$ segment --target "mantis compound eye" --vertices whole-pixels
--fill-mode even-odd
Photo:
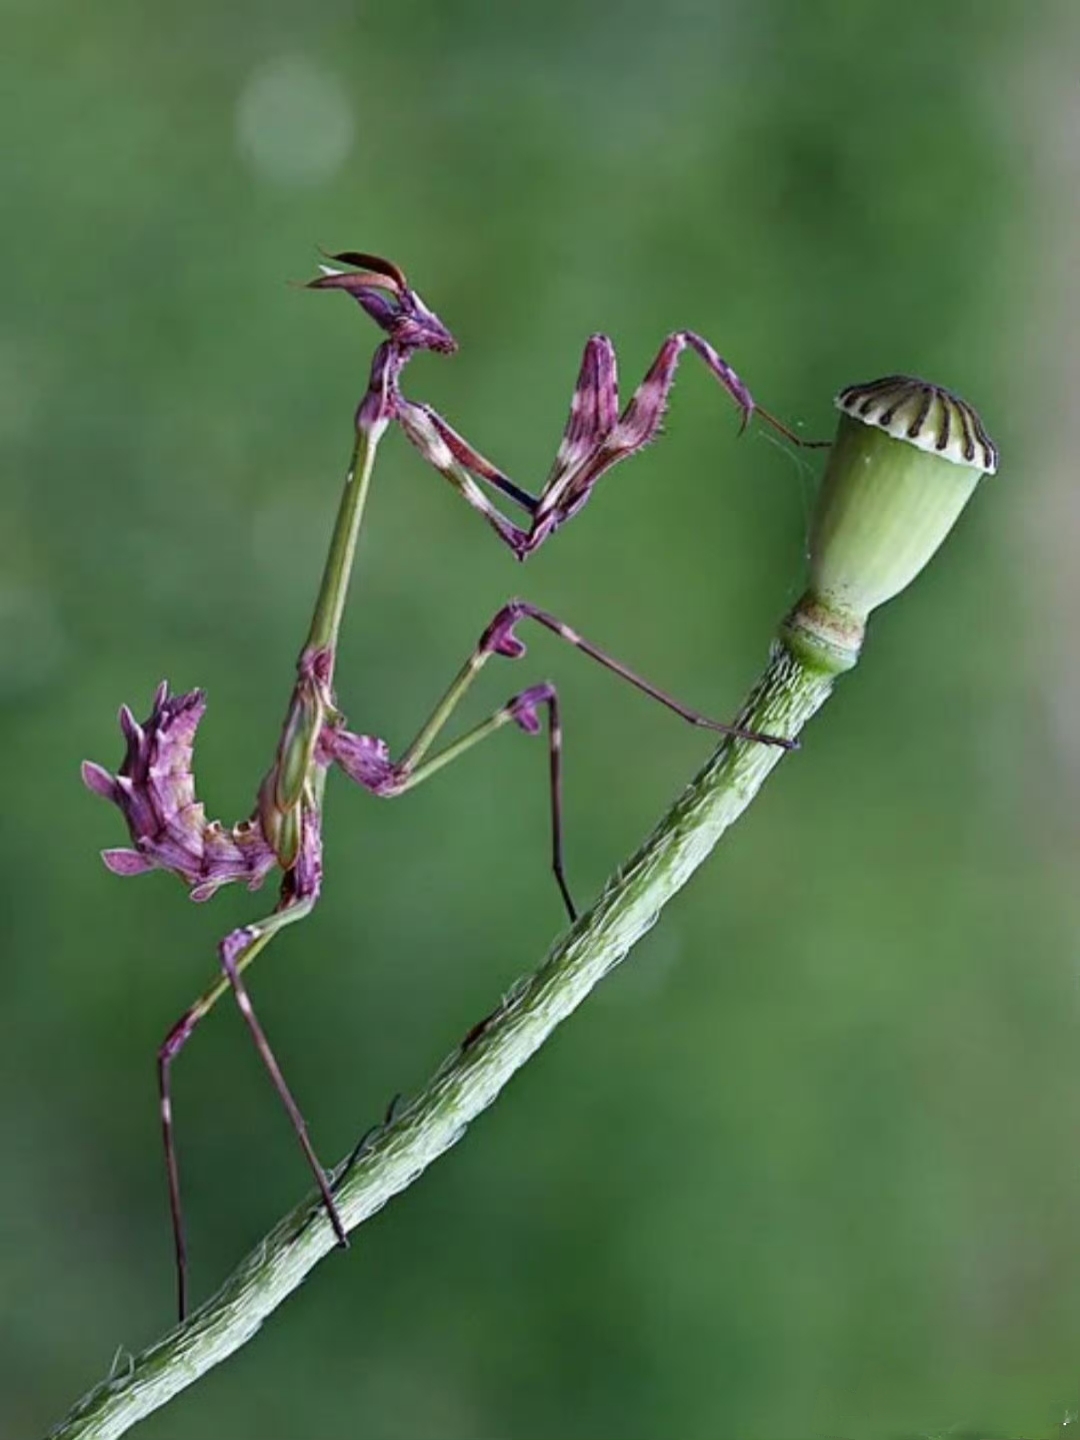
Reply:
[[[445,354],[454,354],[458,348],[456,340],[443,323],[423,302],[415,292],[407,291],[403,300],[402,309],[392,332],[394,340],[408,349],[426,349]]]

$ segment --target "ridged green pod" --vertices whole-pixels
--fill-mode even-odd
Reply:
[[[894,376],[842,390],[835,401],[842,415],[818,499],[810,540],[810,601],[861,623],[872,610],[906,587],[925,566],[946,537],[983,474],[996,472],[999,455],[974,408],[946,389],[912,377]]]

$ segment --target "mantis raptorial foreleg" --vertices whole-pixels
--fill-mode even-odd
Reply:
[[[480,453],[431,407],[408,399],[399,388],[400,372],[419,346],[411,342],[407,327],[399,323],[396,330],[388,321],[385,294],[373,295],[372,276],[323,267],[323,275],[311,283],[314,288],[345,289],[392,336],[376,357],[365,405],[377,394],[388,419],[397,420],[420,453],[486,520],[519,559],[525,559],[583,506],[602,475],[649,444],[660,431],[681,354],[688,348],[698,355],[733,400],[741,416],[741,431],[755,414],[792,444],[813,446],[757,404],[744,382],[712,345],[695,331],[681,330],[668,335],[626,407],[620,413],[615,348],[608,337],[596,334],[587,341],[571,402],[570,413],[553,466],[539,495],[531,495]],[[380,282],[405,312],[432,316],[395,266]],[[529,518],[525,527],[508,520],[477,483],[480,479],[526,511]],[[330,258],[349,263],[370,263],[371,258],[347,253]],[[449,342],[440,348],[452,354],[456,344],[443,327]]]
[[[571,403],[569,419],[550,473],[538,497],[524,492],[458,434],[434,409],[399,397],[396,417],[419,452],[482,514],[521,560],[528,557],[561,525],[583,506],[599,479],[616,464],[645,448],[657,436],[666,410],[680,356],[688,348],[698,354],[738,406],[743,430],[755,413],[788,441],[801,445],[807,443],[756,403],[738,375],[708,342],[694,332],[682,331],[669,335],[626,407],[619,413],[616,354],[607,336],[595,335],[587,343]],[[508,521],[476,486],[473,475],[498,489],[529,512],[529,524],[523,528]]]

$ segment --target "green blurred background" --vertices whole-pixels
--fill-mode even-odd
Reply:
[[[712,339],[775,412],[827,436],[838,386],[901,369],[951,384],[979,406],[1005,457],[931,570],[872,626],[864,662],[748,817],[648,939],[447,1158],[319,1271],[251,1346],[141,1428],[146,1440],[362,1435],[373,1440],[881,1436],[957,1428],[1048,1435],[1080,1404],[1080,1038],[1075,614],[1076,276],[1080,29],[1068,3],[692,0],[497,5],[471,0],[144,3],[4,0],[0,381],[0,730],[3,760],[0,1028],[0,1434],[34,1436],[107,1369],[119,1344],[137,1350],[171,1321],[173,1280],[153,1078],[157,1042],[213,972],[215,940],[261,907],[243,892],[195,908],[171,877],[111,878],[96,851],[124,840],[120,817],[80,788],[79,760],[118,761],[117,702],[144,711],[159,678],[209,691],[198,777],[211,814],[243,816],[271,752],[312,598],[375,332],[354,305],[286,286],[311,274],[316,243],[392,255],[460,337],[458,358],[421,357],[406,379],[525,484],[547,471],[587,333],[611,332],[630,388],[669,329],[692,325]],[[339,690],[354,725],[403,746],[498,604],[516,592],[545,605],[694,705],[730,715],[762,662],[772,626],[799,591],[816,470],[757,429],[738,442],[732,409],[690,358],[660,443],[609,479],[576,522],[523,571],[398,435],[383,448],[348,619]],[[255,998],[326,1159],[341,1155],[396,1091],[413,1089],[562,926],[547,850],[543,748],[511,733],[395,806],[332,784],[325,901],[253,973]],[[197,1296],[206,1295],[308,1183],[289,1132],[235,1013],[222,1006],[177,1067],[177,1105]],[[707,741],[544,636],[523,662],[486,677],[475,717],[525,682],[555,677],[564,696],[570,878],[588,898],[709,751]]]

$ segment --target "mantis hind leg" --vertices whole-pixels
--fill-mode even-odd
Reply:
[[[257,1018],[241,976],[243,972],[281,928],[305,917],[313,907],[316,897],[309,895],[289,902],[264,920],[231,932],[218,946],[223,975],[191,1006],[169,1032],[158,1051],[157,1069],[161,1119],[174,1243],[179,1318],[182,1322],[188,1311],[187,1249],[172,1107],[171,1066],[202,1020],[231,988],[264,1063],[286,1109],[327,1208],[327,1212],[340,1242],[347,1244],[345,1230],[322,1169],[312,1147],[304,1121]]]
[[[310,1141],[306,1122],[291,1092],[255,1011],[242,977],[242,970],[281,928],[305,917],[314,906],[317,896],[306,896],[295,901],[264,920],[231,932],[219,945],[222,966],[258,1052],[287,1113],[326,1207],[328,1217],[340,1244],[347,1247],[347,1235],[323,1168]]]

